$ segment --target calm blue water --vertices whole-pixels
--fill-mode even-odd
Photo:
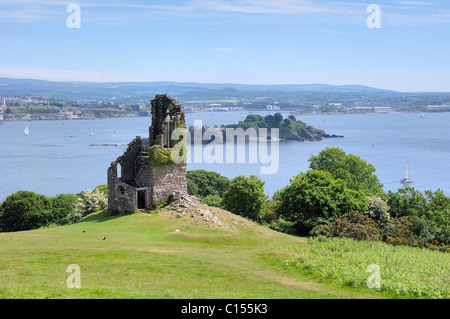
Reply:
[[[422,191],[428,189],[441,189],[450,196],[450,113],[425,114],[425,118],[420,118],[418,114],[372,114],[350,115],[311,115],[298,118],[309,124],[325,130],[329,134],[345,135],[344,139],[329,139],[317,142],[284,142],[279,145],[280,165],[276,175],[260,175],[260,164],[250,164],[247,159],[244,164],[216,163],[189,163],[188,169],[203,169],[215,171],[230,178],[240,174],[248,175],[255,174],[265,181],[265,191],[269,195],[288,184],[290,179],[301,171],[307,170],[309,164],[307,160],[311,154],[315,155],[326,147],[336,146],[361,157],[375,166],[377,175],[384,185],[385,190],[396,190],[403,186],[398,182],[403,176],[406,164],[409,161],[411,179],[415,180],[414,187]],[[148,130],[151,120],[147,118],[127,118],[61,121],[5,122],[0,128],[0,201],[18,190],[28,190],[51,196],[61,193],[77,193],[106,183],[106,172],[111,162],[121,155],[130,141],[136,136],[148,137]],[[187,113],[187,125],[193,125],[193,120],[202,120],[204,125],[216,125],[234,123],[245,118],[249,112]],[[26,137],[23,132],[27,124],[32,134]],[[90,144],[117,144],[120,146],[90,146]],[[257,112],[266,116],[269,112]],[[286,118],[288,113],[282,113]]]

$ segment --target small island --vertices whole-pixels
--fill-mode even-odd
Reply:
[[[244,121],[240,121],[236,124],[223,125],[219,128],[214,128],[221,131],[223,135],[223,141],[226,141],[226,129],[236,129],[240,128],[244,130],[251,128],[255,129],[258,133],[260,128],[266,128],[268,135],[267,139],[271,139],[270,133],[272,129],[279,129],[278,136],[279,141],[319,141],[328,138],[343,138],[344,136],[340,135],[328,134],[322,130],[296,119],[294,115],[290,115],[284,119],[281,113],[276,113],[273,115],[269,115],[263,116],[255,114],[249,114]],[[189,129],[192,137],[195,127],[190,126]],[[205,126],[201,128],[203,132],[210,127]],[[212,141],[208,139],[201,142],[208,143]],[[194,137],[191,141],[195,141]]]

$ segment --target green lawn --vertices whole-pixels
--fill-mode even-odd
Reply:
[[[114,216],[105,211],[90,215],[77,224],[12,233],[0,233],[0,297],[5,298],[298,298],[370,298],[384,296],[367,289],[351,289],[317,281],[301,271],[286,269],[282,261],[295,252],[295,246],[304,245],[305,239],[279,233],[243,220],[237,223],[233,232],[218,228],[209,228],[206,223],[195,222],[188,218],[177,218],[169,214],[133,214]],[[81,289],[67,287],[67,277],[72,274],[65,270],[70,263],[80,266]],[[279,247],[292,247],[292,251],[279,250]]]

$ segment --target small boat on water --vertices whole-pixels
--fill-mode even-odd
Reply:
[[[404,184],[409,184],[414,182],[414,180],[412,180],[409,176],[409,163],[406,164],[405,175],[403,179],[402,178],[400,182]]]
[[[424,118],[424,114],[422,113],[421,112],[420,118]]]
[[[28,127],[27,125],[24,131],[24,135],[29,136],[30,134],[30,132]]]

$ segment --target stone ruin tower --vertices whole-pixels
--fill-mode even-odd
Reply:
[[[107,172],[108,194],[108,209],[119,212],[130,212],[151,207],[153,203],[165,200],[172,196],[176,196],[182,193],[187,193],[186,168],[186,162],[176,164],[167,157],[177,141],[171,140],[171,134],[175,128],[186,129],[184,113],[181,108],[181,104],[165,94],[156,96],[151,101],[152,124],[149,128],[149,139],[143,139],[138,136],[129,144],[125,152],[116,161],[112,162]],[[166,161],[161,161],[161,157]]]

